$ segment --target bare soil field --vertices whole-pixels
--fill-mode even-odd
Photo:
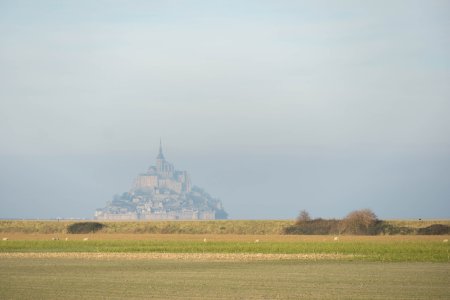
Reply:
[[[447,299],[450,294],[450,263],[404,263],[354,262],[334,260],[280,260],[232,261],[161,259],[87,259],[68,257],[0,257],[0,298],[5,299],[201,299]]]

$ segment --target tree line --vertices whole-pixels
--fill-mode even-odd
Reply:
[[[400,226],[396,226],[385,221],[379,219],[371,209],[363,209],[350,212],[344,219],[324,219],[320,218],[312,219],[309,213],[305,210],[301,211],[292,226],[288,226],[283,229],[283,234],[290,234],[321,235],[332,234],[336,235],[343,234],[355,235],[412,234],[432,235],[445,234],[450,234],[450,226],[442,224],[435,224],[422,228],[415,228]]]

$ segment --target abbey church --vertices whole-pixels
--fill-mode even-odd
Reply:
[[[156,159],[156,166],[150,166],[147,173],[139,175],[136,179],[134,185],[134,189],[159,191],[163,189],[172,191],[178,194],[184,193],[188,193],[191,191],[190,180],[186,171],[175,171],[172,164],[165,160],[162,149],[162,145],[160,143],[159,153]]]
[[[122,194],[114,196],[113,200],[109,202],[105,208],[99,209],[95,212],[95,218],[99,220],[202,220],[225,219],[227,215],[220,200],[213,198],[203,190],[195,186],[191,186],[190,178],[187,172],[175,170],[174,166],[165,159],[162,148],[162,145],[160,141],[159,153],[156,159],[156,165],[149,167],[146,173],[138,175],[130,191]]]

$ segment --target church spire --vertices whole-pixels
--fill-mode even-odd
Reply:
[[[162,144],[161,139],[160,137],[160,142],[159,153],[157,157],[157,159],[164,159],[164,157],[162,149]]]

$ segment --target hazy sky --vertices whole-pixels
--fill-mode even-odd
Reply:
[[[43,1],[0,0],[0,217],[29,218],[92,217],[95,209],[104,206],[114,195],[128,190],[135,176],[154,163],[161,136],[167,158],[178,169],[188,170],[194,183],[222,200],[232,219],[293,219],[301,209],[307,209],[313,217],[343,217],[353,209],[370,208],[381,218],[450,218],[450,1],[444,1],[170,1]]]

